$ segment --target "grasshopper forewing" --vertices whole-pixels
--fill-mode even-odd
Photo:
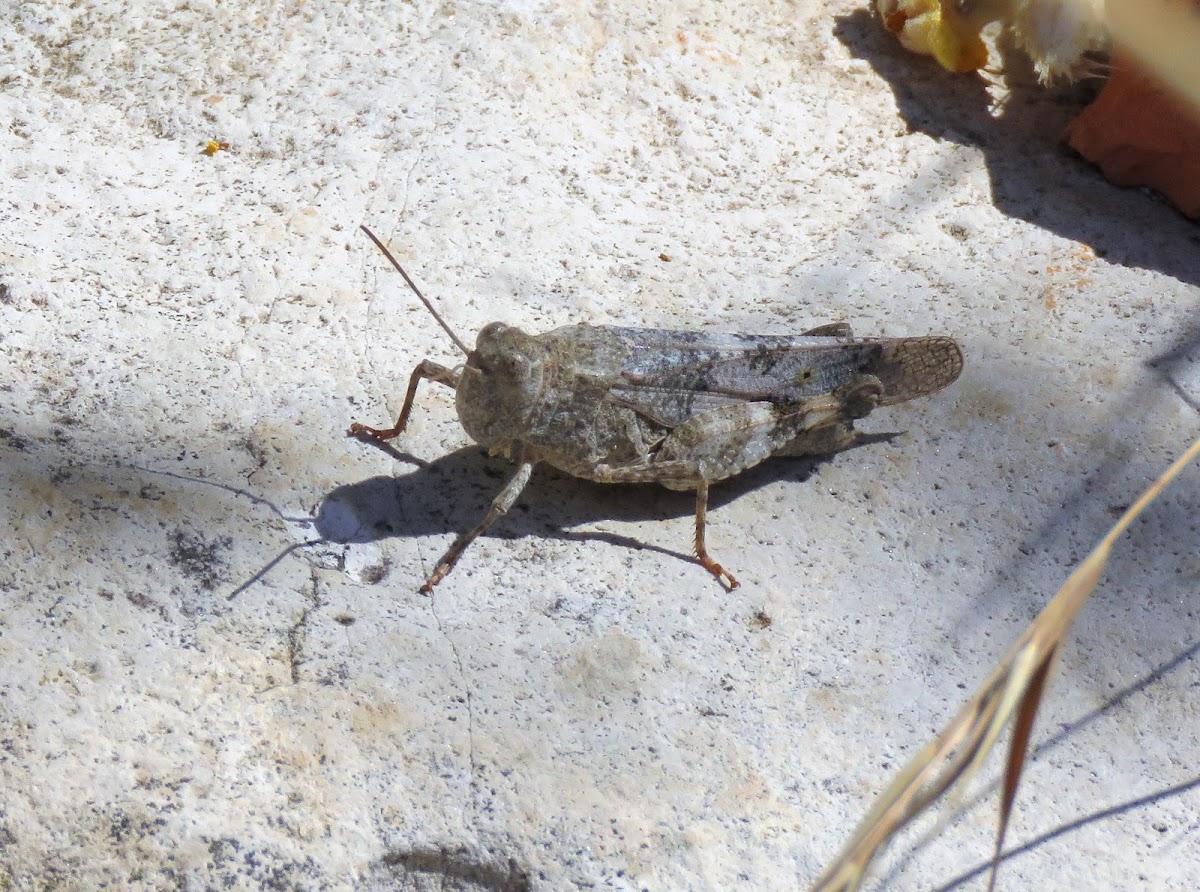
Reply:
[[[457,413],[465,431],[481,446],[519,459],[518,470],[491,505],[481,522],[453,542],[420,590],[427,593],[448,574],[470,543],[510,509],[541,461],[575,476],[605,483],[657,483],[673,490],[696,490],[695,553],[699,564],[734,589],[738,580],[708,554],[704,536],[709,485],[733,476],[771,457],[830,453],[847,447],[856,435],[852,424],[875,409],[934,393],[956,380],[962,368],[962,351],[950,337],[855,338],[846,323],[833,323],[793,336],[766,336],[583,325],[567,326],[536,336],[497,322],[483,327],[463,366],[454,370],[426,359],[413,371],[399,418],[391,429],[377,429],[354,423],[348,433],[382,441],[398,436],[405,428],[420,380],[427,379],[455,388]],[[418,291],[382,243],[363,227],[419,295]]]

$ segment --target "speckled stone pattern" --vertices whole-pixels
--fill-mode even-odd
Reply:
[[[0,652],[0,888],[18,890],[793,890],[811,883],[897,768],[954,710],[1115,517],[1195,434],[1197,230],[1150,196],[1109,186],[1054,141],[1085,98],[990,76],[955,77],[905,53],[858,2],[311,2],[146,4],[50,0],[10,5],[0,24]],[[492,321],[539,333],[574,324],[784,336],[843,321],[860,337],[953,337],[966,360],[954,386],[859,421],[860,442],[839,454],[767,461],[711,489],[708,537],[742,585],[723,592],[689,554],[696,498],[652,485],[605,486],[540,469],[508,513],[429,596],[415,593],[449,543],[477,522],[514,467],[476,446],[458,423],[453,392],[432,382],[419,390],[408,428],[384,450],[344,436],[349,422],[396,419],[411,371],[426,357],[451,369],[465,359],[357,227],[371,225],[465,342]],[[1189,471],[1122,540],[1052,679],[1009,835],[1004,888],[1193,890],[1200,868],[1195,777],[1196,474]],[[990,858],[995,800],[967,798],[967,816],[918,850],[904,837],[880,867],[886,889],[949,888]]]

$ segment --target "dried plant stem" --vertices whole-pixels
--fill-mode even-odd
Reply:
[[[1199,439],[1138,498],[1074,572],[1020,638],[984,684],[934,740],[923,748],[898,774],[865,817],[840,855],[812,887],[814,892],[853,892],[859,888],[874,858],[888,840],[956,783],[966,783],[979,769],[1010,719],[1017,716],[1005,771],[998,831],[989,890],[992,886],[1037,710],[1055,657],[1074,619],[1098,583],[1114,544],[1134,520],[1200,452]]]

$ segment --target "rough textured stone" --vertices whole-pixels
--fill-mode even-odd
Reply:
[[[1200,246],[1195,228],[1144,194],[1112,188],[1053,142],[1078,105],[1023,86],[1012,94],[910,57],[854,3],[816,3],[284,3],[147,5],[103,0],[14,4],[0,26],[0,178],[0,549],[0,886],[16,889],[795,889],[815,877],[897,766],[947,718],[1115,516],[1195,433],[1193,357]],[[364,221],[382,235],[464,338],[497,319],[538,331],[575,321],[784,334],[842,318],[863,334],[953,334],[968,359],[961,381],[936,397],[871,415],[866,430],[897,433],[821,462],[775,461],[713,490],[708,545],[744,584],[729,594],[689,559],[691,497],[654,488],[604,487],[539,472],[516,508],[429,598],[414,592],[453,535],[476,521],[511,467],[468,446],[446,389],[424,388],[399,460],[343,436],[348,422],[394,419],[412,366],[426,356],[453,364],[455,350],[357,228]],[[1009,888],[1191,889],[1200,863],[1195,822],[1197,752],[1195,633],[1197,475],[1191,472],[1124,541],[1054,680],[1009,841],[1036,844],[1006,865]],[[987,860],[995,808],[989,799],[911,858],[895,846],[889,889],[936,888]],[[1108,816],[1103,811],[1146,795],[1151,801]]]

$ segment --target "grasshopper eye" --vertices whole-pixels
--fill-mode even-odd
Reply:
[[[496,362],[496,370],[505,374],[515,377],[523,377],[527,374],[530,364],[528,358],[521,354],[515,353],[508,353],[497,357]]]
[[[477,356],[475,362],[480,371],[488,375],[500,378],[523,378],[528,377],[530,365],[529,359],[518,353],[505,353]]]

